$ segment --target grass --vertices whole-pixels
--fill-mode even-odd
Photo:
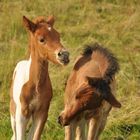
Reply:
[[[49,69],[53,88],[54,95],[49,112],[49,117],[44,130],[42,137],[43,140],[60,140],[64,139],[64,129],[57,124],[57,117],[63,107],[64,83],[72,68],[75,59],[79,54],[84,44],[95,42],[102,44],[111,50],[118,57],[121,69],[117,77],[117,98],[122,102],[122,109],[113,109],[109,115],[107,124],[105,129],[101,136],[101,140],[139,140],[140,134],[140,68],[140,4],[139,0],[65,0],[55,0],[51,1],[39,0],[41,1],[27,0],[22,1],[16,0],[1,0],[0,3],[0,60],[1,58],[0,65],[0,137],[4,140],[9,140],[12,134],[9,115],[9,90],[11,82],[12,73],[17,62],[25,58],[27,53],[28,41],[27,34],[22,25],[22,16],[25,15],[30,18],[33,18],[39,15],[45,15],[54,14],[56,17],[56,21],[55,26],[61,34],[62,41],[65,47],[68,48],[71,54],[71,61],[69,65],[64,68],[51,64]]]

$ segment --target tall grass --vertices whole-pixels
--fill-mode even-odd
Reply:
[[[3,140],[9,140],[12,134],[9,116],[9,90],[11,81],[12,73],[17,62],[26,58],[28,43],[27,33],[22,25],[22,16],[25,15],[30,18],[33,18],[40,15],[45,15],[54,14],[56,18],[55,26],[61,34],[62,41],[65,47],[68,48],[71,54],[71,61],[69,65],[63,68],[50,63],[50,72],[54,95],[49,112],[49,117],[43,133],[42,139],[53,140],[60,140],[64,139],[64,130],[57,123],[57,117],[63,106],[64,83],[71,70],[75,60],[81,50],[83,45],[92,42],[97,42],[107,47],[118,57],[121,68],[119,73],[117,76],[117,96],[122,104],[122,109],[113,109],[110,114],[105,130],[100,138],[103,140],[139,140],[140,134],[140,68],[140,0],[65,0],[67,1],[59,0],[48,1],[44,0],[36,1],[32,0],[28,1],[29,0],[1,0],[0,3],[0,72],[0,137]]]

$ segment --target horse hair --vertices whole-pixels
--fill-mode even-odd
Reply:
[[[105,72],[103,76],[103,79],[109,83],[110,83],[111,79],[112,81],[112,76],[116,74],[119,70],[120,69],[117,58],[112,54],[114,53],[112,53],[106,48],[105,48],[97,43],[90,45],[85,45],[85,47],[82,54],[85,58],[86,57],[93,55],[91,54],[97,51],[104,55],[106,57],[109,64],[109,65]]]

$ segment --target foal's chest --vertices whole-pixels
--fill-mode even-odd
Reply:
[[[47,94],[42,93],[38,93],[34,91],[34,92],[31,99],[30,98],[29,106],[29,110],[32,112],[40,110],[42,108],[46,108],[46,106],[47,106],[49,101],[48,100],[49,98]]]
[[[39,109],[41,105],[41,100],[39,96],[40,95],[34,95],[32,99],[30,101],[29,106],[29,110],[32,112]]]

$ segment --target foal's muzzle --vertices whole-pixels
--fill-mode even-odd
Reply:
[[[69,52],[65,50],[60,50],[62,51],[59,51],[57,55],[58,55],[58,59],[60,62],[61,63],[65,65],[69,63]]]
[[[62,115],[61,114],[58,118],[58,123],[63,126],[66,126],[70,124],[64,119]]]

